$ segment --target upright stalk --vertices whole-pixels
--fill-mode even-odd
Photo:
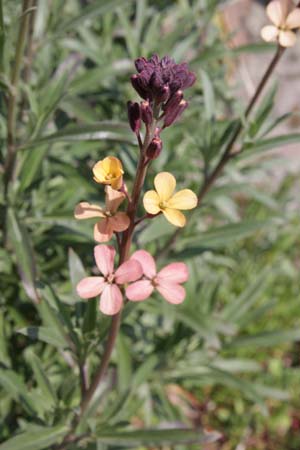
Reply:
[[[227,144],[219,161],[211,173],[206,176],[198,192],[198,206],[201,205],[204,198],[222,172],[228,161],[238,154],[231,152],[244,127],[242,121],[239,121],[231,138]],[[256,90],[247,107],[244,115],[246,119],[248,118],[263,90],[284,52],[285,48],[278,45],[276,52],[256,89]],[[161,257],[165,255],[169,249],[175,242],[182,229],[178,228],[163,247],[159,251],[157,256]]]
[[[123,237],[120,244],[120,255],[119,264],[121,264],[129,258],[132,239],[135,226],[135,219],[141,192],[144,182],[148,166],[146,162],[145,152],[154,134],[155,124],[147,130],[144,141],[144,142],[140,147],[140,155],[135,179],[132,192],[131,200],[128,205],[127,214],[130,219],[130,224],[127,230],[123,233]],[[79,420],[86,410],[99,384],[105,375],[115,343],[121,323],[121,312],[113,316],[101,362],[96,372],[89,388],[85,393],[81,401]]]
[[[7,192],[8,185],[13,176],[16,156],[16,147],[15,143],[16,139],[16,111],[18,91],[21,70],[27,33],[28,30],[29,18],[28,10],[31,5],[31,0],[23,0],[22,5],[22,12],[16,47],[15,60],[12,72],[8,97],[7,128],[7,154],[5,164],[5,192]]]

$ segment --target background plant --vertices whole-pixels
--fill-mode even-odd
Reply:
[[[199,187],[199,175],[214,165],[230,131],[236,124],[241,108],[225,81],[228,61],[245,51],[274,51],[274,47],[261,44],[231,52],[224,46],[213,20],[218,2],[148,2],[118,1],[85,3],[70,1],[24,2],[28,22],[16,102],[16,124],[13,144],[18,154],[14,181],[7,190],[3,168],[1,172],[1,327],[1,438],[4,442],[0,448],[51,448],[65,435],[80,397],[79,375],[82,360],[87,358],[90,374],[98,364],[110,319],[95,313],[97,301],[83,302],[76,295],[75,286],[83,274],[83,265],[91,267],[93,242],[89,225],[73,220],[73,206],[83,199],[99,201],[99,189],[90,182],[90,169],[97,160],[113,150],[124,163],[128,177],[134,175],[136,163],[135,143],[126,121],[125,101],[132,98],[133,92],[128,79],[133,70],[132,60],[142,54],[169,54],[178,61],[188,59],[199,80],[190,94],[192,104],[173,130],[165,132],[163,154],[153,163],[152,175],[167,166],[183,187],[187,181],[194,190]],[[251,434],[256,437],[256,448],[298,448],[297,425],[298,362],[296,348],[289,343],[299,340],[298,319],[298,219],[293,194],[297,180],[287,177],[275,191],[264,184],[264,192],[252,181],[262,179],[270,166],[278,164],[278,160],[257,157],[285,142],[298,142],[299,134],[271,137],[267,135],[279,121],[270,116],[276,90],[270,84],[242,139],[243,152],[225,171],[200,208],[190,217],[190,224],[168,254],[162,250],[174,231],[160,218],[136,235],[137,243],[161,256],[161,264],[180,258],[189,264],[191,276],[187,301],[176,310],[154,299],[126,312],[108,376],[86,417],[89,433],[83,422],[81,443],[70,444],[70,448],[85,444],[90,448],[146,448],[173,437],[140,431],[129,434],[130,429],[157,428],[158,424],[179,422],[196,429],[197,437],[173,433],[178,448],[193,448],[185,441],[201,439],[198,427],[207,425],[225,434],[219,448],[232,448]],[[1,35],[2,63],[1,86],[1,164],[5,162],[9,94],[15,93],[11,75],[16,60],[17,32],[23,19],[20,5],[4,1],[1,10],[5,27]]]

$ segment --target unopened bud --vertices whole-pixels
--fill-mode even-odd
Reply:
[[[151,124],[153,120],[153,113],[152,108],[149,103],[150,102],[145,101],[143,102],[142,102],[140,106],[141,114],[141,118],[143,122],[147,125]]]
[[[162,149],[162,140],[158,137],[154,137],[150,143],[146,151],[146,156],[150,159],[152,160],[157,158],[160,154]]]
[[[183,112],[187,107],[188,106],[188,102],[184,100],[181,100],[177,107],[169,108],[167,110],[164,117],[164,122],[163,127],[165,128],[171,125],[176,120],[180,117]]]
[[[164,106],[163,104],[163,110],[166,111],[173,108],[177,108],[179,104],[183,98],[183,93],[181,90],[177,90],[170,98]]]
[[[136,133],[139,131],[141,124],[141,118],[140,107],[138,103],[136,102],[128,101],[127,104],[128,114],[128,118],[130,126],[133,132]]]
[[[137,92],[143,99],[147,99],[149,96],[143,84],[143,82],[139,75],[134,74],[134,75],[131,76],[131,82],[133,87]]]
[[[163,103],[167,101],[170,95],[170,90],[169,86],[165,85],[159,91],[156,96],[156,99],[157,103]]]

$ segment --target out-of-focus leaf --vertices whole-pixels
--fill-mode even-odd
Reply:
[[[16,262],[24,288],[28,296],[37,304],[40,300],[35,286],[36,274],[36,268],[30,237],[26,229],[19,221],[13,209],[9,207],[7,215],[7,223],[8,235],[16,256]]]
[[[148,226],[140,233],[139,238],[139,242],[144,245],[153,241],[165,235],[167,235],[174,231],[174,227],[167,222],[164,218],[165,217],[158,217],[151,222],[149,226]]]
[[[291,342],[300,341],[300,329],[294,329],[292,330],[277,330],[246,336],[241,336],[237,337],[225,346],[229,348],[245,347],[249,347],[253,346],[256,348],[273,346],[287,343]]]
[[[93,141],[105,140],[118,142],[120,143],[135,144],[136,142],[133,137],[133,133],[131,133],[129,127],[126,123],[110,122],[100,122],[96,124],[73,127],[69,127],[63,130],[37,139],[32,141],[28,142],[19,149],[28,149],[34,146],[50,143],[63,142]]]
[[[210,79],[207,73],[202,68],[200,72],[202,82],[204,101],[206,116],[206,120],[211,120],[215,115],[216,108],[215,107],[214,89]]]
[[[206,248],[211,248],[224,247],[240,239],[247,237],[253,233],[264,230],[271,225],[272,221],[256,221],[251,220],[223,226],[213,230],[204,232],[188,238],[182,239],[179,246],[184,246],[184,250],[177,252],[176,253],[178,257],[191,257],[196,256],[202,252]]]
[[[93,18],[98,16],[103,15],[113,10],[119,6],[122,6],[126,4],[130,3],[131,0],[109,0],[111,1],[103,0],[96,0],[91,4],[85,7],[80,13],[80,14],[72,19],[62,23],[57,32],[65,32],[70,29],[74,28],[78,25],[82,25],[83,21],[89,18]]]
[[[26,410],[30,415],[34,414],[35,410],[35,406],[33,400],[29,394],[28,389],[24,383],[19,375],[12,370],[2,369],[1,367],[0,372],[0,384],[2,387],[15,401],[20,403]]]
[[[54,444],[58,442],[62,436],[66,434],[68,430],[68,427],[64,425],[61,425],[56,427],[50,428],[41,427],[37,427],[33,430],[27,432],[21,433],[6,441],[0,445],[0,450],[37,450],[48,449]]]
[[[205,432],[202,430],[169,428],[171,429],[154,429],[144,430],[124,431],[116,429],[113,429],[109,431],[99,430],[96,434],[99,442],[112,445],[117,445],[123,447],[141,445],[153,445],[157,444],[161,445],[176,444],[209,443],[214,442],[220,438],[219,432]]]
[[[119,332],[117,340],[117,347],[116,345],[118,356],[117,360],[118,364],[118,384],[121,391],[126,390],[130,386],[132,379],[132,366],[130,350],[123,334]]]
[[[241,158],[249,156],[249,154],[258,153],[269,150],[274,150],[279,147],[290,144],[295,144],[300,143],[300,134],[295,133],[293,134],[281,135],[266,139],[251,143],[246,143],[244,146],[243,151],[239,157]]]
[[[65,348],[67,347],[66,342],[60,335],[51,328],[45,327],[39,327],[31,326],[33,327],[22,328],[24,329],[17,330],[17,332],[26,336],[33,340],[39,340],[54,346],[58,348]]]
[[[46,402],[48,407],[50,408],[57,403],[57,398],[54,390],[42,366],[40,359],[32,352],[28,353],[28,358],[33,370],[36,380]]]

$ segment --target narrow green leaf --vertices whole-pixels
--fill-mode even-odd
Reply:
[[[40,359],[32,352],[28,353],[28,358],[32,368],[38,385],[42,392],[43,396],[47,403],[47,406],[50,408],[57,403],[57,398],[54,389],[53,389],[49,380],[42,366]]]
[[[20,147],[20,150],[26,150],[35,146],[48,143],[65,142],[92,141],[106,140],[111,141],[132,144],[136,143],[132,133],[130,131],[129,126],[125,123],[112,122],[106,121],[108,122],[100,122],[96,124],[66,128],[61,131],[39,138],[29,142]]]
[[[30,415],[34,414],[35,410],[35,406],[33,401],[28,392],[28,389],[19,375],[12,370],[2,369],[1,367],[0,372],[0,384],[2,387],[15,401],[20,403],[26,410]]]
[[[22,433],[6,441],[0,445],[0,450],[37,450],[48,449],[54,444],[58,442],[68,431],[68,427],[64,425],[61,425],[56,427],[50,428],[38,427],[34,430]]]
[[[111,1],[103,0],[96,0],[91,4],[87,6],[81,10],[80,14],[72,19],[65,22],[60,26],[58,31],[64,33],[68,30],[74,28],[75,30],[77,26],[80,25],[82,26],[83,21],[90,18],[94,18],[105,14],[115,9],[119,6],[127,5],[132,0],[109,0]]]
[[[296,341],[300,341],[300,329],[295,329],[291,330],[286,330],[270,331],[262,333],[252,335],[248,336],[241,336],[236,338],[226,345],[226,348],[249,347],[253,346],[255,348],[274,346],[287,343]]]
[[[31,326],[33,327],[22,328],[24,329],[17,330],[17,332],[26,336],[33,340],[38,340],[49,344],[54,346],[58,348],[67,348],[66,341],[53,329],[49,327],[42,327]]]
[[[176,444],[209,443],[214,442],[219,439],[220,435],[216,432],[203,432],[202,430],[192,429],[179,429],[174,428],[170,429],[154,429],[144,430],[124,431],[116,429],[109,431],[100,431],[96,433],[99,442],[112,445],[118,445],[123,447],[141,445],[153,445],[157,444],[161,445]]]
[[[200,72],[202,83],[203,93],[204,99],[205,111],[206,119],[209,120],[213,119],[216,110],[215,103],[214,91],[212,83],[207,73],[202,69],[201,68]]]
[[[35,303],[39,303],[39,297],[35,287],[36,273],[36,269],[30,237],[26,229],[19,221],[13,209],[9,207],[7,217],[7,223],[8,235],[16,256],[16,262],[23,286],[27,294]]]
[[[121,391],[126,390],[130,386],[132,378],[132,364],[130,350],[123,334],[119,332],[117,340],[117,352],[118,356],[117,360],[118,366],[118,384]]]
[[[239,157],[240,158],[249,156],[249,153],[253,154],[254,153],[258,153],[269,150],[274,150],[279,147],[290,144],[295,144],[300,143],[300,134],[295,133],[295,134],[280,135],[278,136],[262,140],[245,144],[243,148],[243,151]]]

